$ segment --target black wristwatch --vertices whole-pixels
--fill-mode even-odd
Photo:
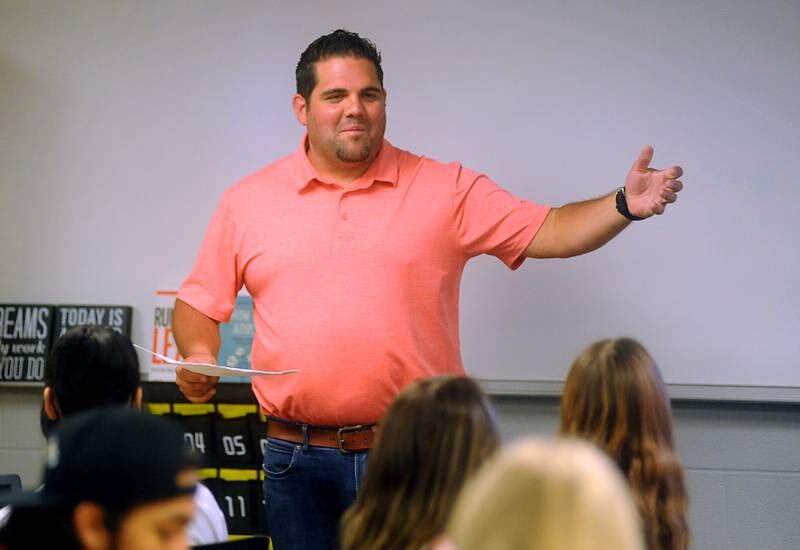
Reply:
[[[616,193],[616,208],[619,213],[627,219],[631,221],[640,221],[646,219],[641,217],[634,215],[629,211],[625,193],[625,187],[620,187]]]

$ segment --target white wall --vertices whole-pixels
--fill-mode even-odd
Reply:
[[[686,189],[664,217],[638,224],[599,253],[567,261],[532,262],[513,275],[491,258],[478,259],[468,267],[463,288],[462,337],[467,369],[488,379],[561,380],[578,349],[597,337],[626,334],[641,338],[653,351],[670,383],[800,386],[796,358],[800,349],[800,268],[795,240],[800,224],[795,212],[800,110],[800,5],[796,2],[564,2],[389,2],[1,1],[0,6],[0,302],[125,303],[135,306],[133,339],[148,343],[155,289],[176,288],[188,271],[215,203],[225,187],[295,148],[302,134],[289,109],[295,60],[310,39],[342,25],[374,38],[383,52],[389,98],[389,139],[399,146],[445,160],[457,159],[486,173],[521,196],[556,204],[606,193],[620,184],[643,143],[656,145],[656,164],[684,164]]]

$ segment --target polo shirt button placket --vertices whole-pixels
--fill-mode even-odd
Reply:
[[[347,191],[345,190],[340,195],[338,201],[338,214],[339,220],[337,233],[339,239],[349,240],[353,238],[352,229],[351,224],[348,223],[349,219],[349,210],[345,205],[347,197]]]

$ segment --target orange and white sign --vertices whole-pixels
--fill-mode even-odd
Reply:
[[[177,361],[184,359],[180,355],[172,331],[172,319],[175,299],[178,291],[172,290],[158,290],[155,294],[155,303],[153,311],[153,321],[151,347],[150,349],[161,355]],[[175,381],[175,366],[152,354],[147,354],[145,361],[149,361],[148,380],[153,381]]]

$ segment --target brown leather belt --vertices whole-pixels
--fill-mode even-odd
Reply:
[[[306,425],[308,444],[314,446],[339,449],[342,453],[350,453],[368,450],[372,447],[377,429],[377,424],[346,426],[338,428],[332,427],[328,428]],[[274,438],[301,444],[305,444],[303,424],[293,423],[273,417],[267,417],[267,435]]]

